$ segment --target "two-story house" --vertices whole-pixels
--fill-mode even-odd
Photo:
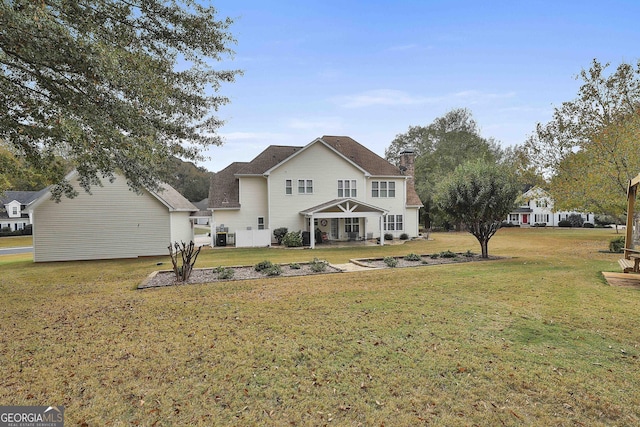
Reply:
[[[384,244],[383,235],[389,233],[397,238],[404,234],[411,238],[418,236],[419,210],[422,204],[414,188],[413,173],[414,152],[403,153],[400,167],[395,166],[351,138],[346,136],[323,136],[304,146],[269,146],[250,162],[235,162],[213,176],[209,197],[209,208],[212,212],[212,233],[214,244],[219,246],[226,243],[224,233],[235,236],[235,246],[268,246],[273,242],[272,230],[285,227],[290,231],[302,231],[307,238],[304,243],[314,248],[318,234],[328,240],[379,239]]]
[[[521,195],[519,206],[509,213],[506,222],[514,225],[527,226],[557,226],[560,221],[565,220],[572,214],[576,214],[580,215],[585,223],[594,224],[595,218],[594,213],[586,213],[570,211],[555,211],[553,199],[544,189],[536,186],[530,189]]]
[[[31,216],[28,211],[28,207],[40,196],[42,192],[30,191],[6,191],[0,201],[0,229],[9,229],[9,231],[16,231],[25,229],[28,225],[32,224]]]

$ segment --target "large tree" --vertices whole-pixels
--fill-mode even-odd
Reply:
[[[192,0],[5,0],[0,5],[0,136],[14,156],[58,184],[53,191],[55,196],[74,195],[60,168],[55,166],[57,157],[65,158],[79,172],[82,186],[88,191],[103,178],[112,179],[116,170],[122,172],[133,189],[144,187],[156,188],[162,170],[172,156],[198,161],[203,147],[221,142],[215,132],[222,123],[213,113],[229,100],[217,94],[222,83],[233,81],[239,71],[213,69],[214,62],[223,60],[234,54],[229,46],[235,42],[229,31],[231,19],[217,20],[215,9]]]
[[[436,119],[426,127],[416,126],[409,127],[408,133],[397,135],[385,152],[385,156],[390,162],[398,164],[399,155],[404,149],[411,148],[416,152],[415,171],[416,190],[424,204],[423,217],[427,226],[431,226],[431,221],[434,217],[443,219],[432,202],[435,185],[458,166],[466,161],[474,159],[483,159],[489,162],[496,162],[502,157],[501,149],[496,141],[482,137],[478,126],[468,109],[458,108],[450,111],[443,116]]]
[[[480,244],[483,259],[488,257],[488,242],[499,228],[501,223],[513,208],[520,191],[512,172],[509,168],[480,160],[467,162],[460,165],[437,185],[434,199],[437,206],[455,223],[462,223],[470,233],[474,235]]]
[[[538,124],[534,135],[527,141],[526,146],[539,168],[552,176],[549,190],[554,199],[555,207],[560,209],[589,211],[615,216],[623,215],[626,209],[627,181],[640,172],[640,154],[637,149],[640,138],[640,63],[635,68],[632,64],[622,63],[612,72],[608,72],[609,64],[601,64],[595,59],[590,68],[581,71],[578,77],[582,82],[577,98],[554,109],[552,120],[545,124]]]

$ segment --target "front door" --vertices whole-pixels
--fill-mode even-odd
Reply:
[[[529,224],[529,214],[523,214],[522,217],[522,224]]]
[[[339,222],[338,218],[333,218],[331,219],[330,238],[333,240],[337,240],[338,238]]]

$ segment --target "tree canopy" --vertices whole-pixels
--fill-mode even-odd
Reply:
[[[397,135],[385,152],[385,156],[390,162],[398,164],[399,153],[408,148],[412,148],[416,152],[415,169],[415,177],[416,189],[424,205],[424,211],[428,225],[433,217],[438,215],[437,208],[432,202],[433,192],[437,183],[450,173],[454,171],[457,166],[467,161],[475,159],[483,159],[492,164],[500,160],[502,153],[500,147],[495,140],[482,137],[478,126],[469,110],[460,108],[449,111],[443,116],[435,119],[431,124],[425,127],[417,126],[410,127],[407,133]]]
[[[488,242],[499,228],[501,223],[513,208],[520,190],[510,169],[480,160],[467,162],[460,165],[437,185],[434,198],[435,202],[439,209],[447,215],[452,222],[464,224],[468,231],[476,237],[481,246],[482,257],[488,257]]]
[[[228,19],[217,20],[215,9],[192,0],[132,0],[51,0],[45,1],[7,0],[0,3],[0,137],[9,153],[4,159],[15,158],[57,185],[53,194],[73,196],[72,188],[63,179],[65,170],[58,167],[56,159],[63,158],[79,172],[82,186],[88,191],[103,178],[111,179],[116,170],[123,173],[132,189],[156,188],[162,170],[172,156],[190,160],[200,160],[202,147],[221,142],[215,132],[222,123],[214,113],[229,100],[217,93],[223,83],[233,81],[240,71],[214,69],[212,64],[233,56],[230,47],[235,41],[229,31],[232,20]]]
[[[640,135],[640,63],[636,66],[622,62],[612,73],[607,71],[610,64],[601,64],[595,59],[590,68],[581,71],[578,77],[582,82],[576,99],[565,102],[559,107],[555,108],[552,120],[545,124],[538,124],[535,133],[526,143],[527,150],[539,169],[551,175],[550,192],[558,209],[577,210],[617,216],[624,214],[626,206],[627,181],[640,172],[640,153],[637,148]]]

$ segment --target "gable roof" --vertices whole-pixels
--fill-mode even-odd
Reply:
[[[320,140],[346,158],[360,167],[371,175],[380,176],[403,176],[400,169],[386,160],[351,138],[347,136],[328,136],[324,135]]]
[[[208,200],[209,202],[209,208],[224,209],[222,208],[235,209],[240,208],[239,197],[239,182],[236,173],[250,164],[246,162],[234,162],[222,170],[216,173],[211,177]]]
[[[243,167],[236,172],[237,175],[262,175],[270,169],[284,161],[303,148],[298,146],[289,146],[271,145]]]
[[[167,183],[160,183],[159,191],[153,191],[146,189],[148,193],[154,197],[169,209],[169,211],[179,211],[198,212],[197,208],[176,190]],[[30,207],[30,211],[34,209],[44,201],[51,197],[51,190],[52,186],[50,186],[40,192],[37,198]],[[78,173],[75,169],[64,178],[71,181]],[[118,173],[114,174],[121,177]]]
[[[22,205],[28,205],[34,201],[42,194],[47,190],[45,189],[38,191],[5,191],[3,196],[0,200],[0,204],[4,205],[11,202],[15,200]]]

